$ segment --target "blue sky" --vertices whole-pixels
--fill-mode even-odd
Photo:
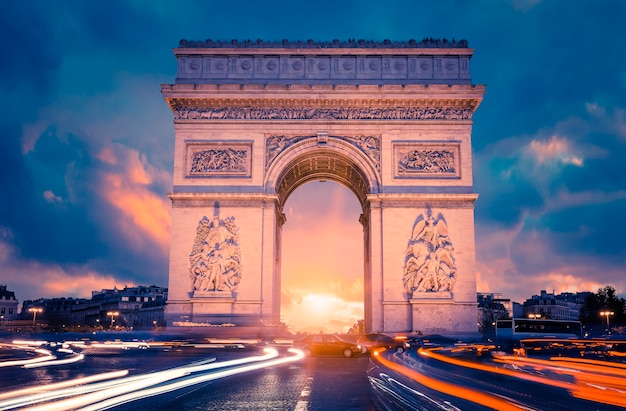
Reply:
[[[406,40],[427,38],[466,39],[475,51],[470,66],[473,83],[488,85],[485,97],[473,119],[474,189],[480,196],[476,204],[477,277],[480,291],[500,292],[518,302],[540,291],[594,291],[608,283],[626,296],[626,52],[626,1],[594,1],[541,0],[288,2],[164,1],[55,1],[3,2],[0,17],[2,114],[0,118],[0,279],[20,300],[61,296],[90,297],[90,290],[135,284],[167,285],[169,241],[169,201],[165,195],[171,188],[174,137],[172,115],[160,94],[160,84],[174,83],[177,66],[172,50],[181,39],[345,40],[349,38]],[[345,212],[353,222],[359,218],[346,204],[356,201],[343,188],[331,186],[328,192],[343,206],[309,212]],[[286,230],[304,230],[296,224],[308,209],[294,196]],[[319,187],[304,186],[299,196],[305,199]]]

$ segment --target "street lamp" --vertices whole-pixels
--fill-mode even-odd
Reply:
[[[606,317],[607,327],[607,332],[610,333],[610,327],[609,322],[610,324],[609,317],[615,314],[614,313],[613,311],[603,311],[599,313],[601,314],[599,315],[604,316]]]
[[[35,326],[36,322],[36,317],[37,313],[39,313],[43,312],[43,308],[37,307],[32,307],[27,310],[32,313],[33,313],[33,326]]]
[[[114,321],[114,317],[119,315],[119,312],[115,311],[109,311],[108,313],[107,311],[107,316],[111,316],[110,328],[114,327],[113,326]]]
[[[541,315],[539,314],[534,313],[530,313],[529,315],[528,313],[528,317],[531,319],[537,319],[541,318]]]

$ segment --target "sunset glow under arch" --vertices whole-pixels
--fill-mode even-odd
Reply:
[[[364,311],[363,227],[358,221],[362,211],[356,196],[347,188],[339,183],[314,181],[297,188],[286,201],[284,209],[286,221],[282,229],[281,317],[292,332],[345,332],[359,320],[363,319]]]

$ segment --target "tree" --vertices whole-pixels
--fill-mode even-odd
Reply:
[[[598,289],[597,293],[592,293],[588,295],[583,306],[580,314],[581,322],[586,325],[606,323],[606,317],[599,314],[604,311],[609,311],[614,313],[610,318],[611,325],[620,325],[626,323],[626,299],[617,296],[615,288],[607,284],[605,287]]]

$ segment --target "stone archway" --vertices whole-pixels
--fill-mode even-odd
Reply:
[[[162,92],[173,112],[176,136],[172,199],[172,233],[167,321],[169,327],[207,327],[218,323],[245,326],[276,324],[280,321],[281,245],[282,208],[291,191],[310,180],[330,179],[345,185],[356,195],[363,209],[364,245],[365,321],[367,331],[407,332],[420,330],[447,333],[471,333],[476,331],[476,294],[474,230],[471,144],[472,115],[482,99],[484,87],[470,84],[469,60],[473,51],[463,42],[411,42],[255,43],[183,42],[175,52],[179,66],[175,85],[162,85]]]
[[[369,227],[366,223],[369,218],[369,205],[367,197],[370,193],[378,192],[381,183],[377,178],[375,159],[379,156],[378,139],[370,136],[360,136],[356,138],[329,136],[325,133],[318,133],[314,136],[279,137],[287,142],[281,145],[284,151],[273,161],[268,171],[266,182],[268,188],[272,187],[278,195],[277,208],[282,217],[286,200],[295,189],[310,181],[317,180],[327,180],[336,182],[348,188],[356,197],[361,207],[361,214],[359,220],[363,227],[364,259],[362,269],[365,287],[370,288],[371,269],[369,255]],[[277,248],[280,254],[275,269],[282,278],[282,226],[286,221],[284,217],[278,220],[277,228]],[[366,320],[371,318],[371,307],[366,303],[364,312]],[[370,146],[363,143],[370,141]]]

